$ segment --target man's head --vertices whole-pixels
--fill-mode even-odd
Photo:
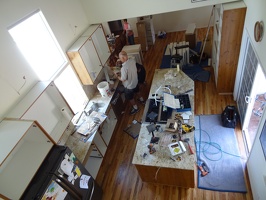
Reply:
[[[119,58],[122,63],[126,62],[128,60],[128,56],[126,52],[125,51],[121,51],[119,54]]]

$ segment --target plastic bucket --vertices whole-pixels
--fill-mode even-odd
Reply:
[[[104,82],[100,82],[97,86],[97,90],[98,89],[102,97],[108,97],[110,95],[110,91],[108,82],[106,81],[102,81]]]

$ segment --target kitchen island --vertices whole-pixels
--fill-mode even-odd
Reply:
[[[167,145],[173,142],[173,135],[178,134],[164,131],[165,124],[159,124],[160,128],[154,132],[155,136],[160,138],[158,144],[154,144],[155,152],[150,155],[148,147],[152,136],[148,131],[146,127],[149,123],[143,121],[140,131],[135,151],[132,162],[136,167],[143,182],[148,182],[169,185],[174,185],[180,187],[191,188],[195,187],[195,154],[190,153],[187,143],[183,142],[187,151],[177,156],[172,156]],[[155,95],[158,98],[162,92],[166,92],[169,90],[163,87],[171,85],[170,86],[171,93],[176,95],[190,90],[188,94],[191,106],[190,114],[187,124],[194,126],[194,82],[185,74],[181,71],[176,73],[178,69],[170,68],[168,69],[156,69],[154,75],[149,95],[149,99],[154,99]],[[190,132],[182,135],[182,139],[189,138],[189,142],[194,150],[194,132]],[[173,111],[171,119],[172,118],[173,120],[177,113]],[[144,111],[143,118],[147,117],[145,111]],[[161,85],[162,89],[157,90]],[[180,140],[177,136],[176,140]],[[147,110],[146,105],[144,109]]]

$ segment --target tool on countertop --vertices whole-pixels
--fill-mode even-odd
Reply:
[[[182,132],[183,134],[191,132],[195,130],[195,127],[188,124],[182,124]]]
[[[154,148],[152,143],[151,143],[147,146],[149,149],[149,153],[152,154],[156,152],[156,149]]]
[[[189,138],[185,138],[183,141],[187,143],[190,151],[190,154],[194,154],[194,152],[191,146],[190,147]]]
[[[203,161],[201,165],[203,169],[203,170],[209,173],[210,173],[210,171],[206,163],[204,162]]]
[[[180,120],[178,120],[177,125],[178,125],[177,128],[177,132],[179,136],[179,140],[182,141],[182,121]]]
[[[174,161],[181,161],[181,157],[179,156],[178,156],[175,158],[174,156],[170,156],[170,159]]]
[[[194,90],[192,89],[190,89],[186,91],[178,94],[179,95],[188,93]]]

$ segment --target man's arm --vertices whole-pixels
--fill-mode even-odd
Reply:
[[[121,74],[119,73],[117,73],[115,74],[118,79],[123,82],[126,81],[121,78]]]

